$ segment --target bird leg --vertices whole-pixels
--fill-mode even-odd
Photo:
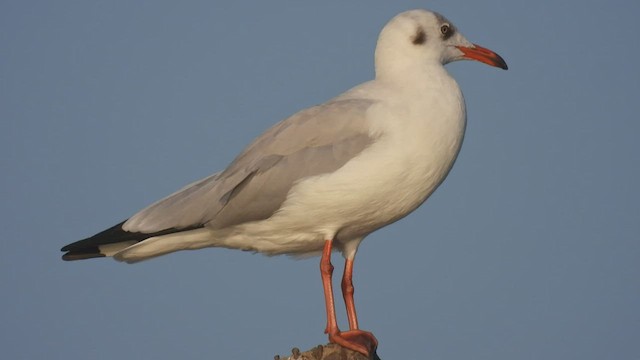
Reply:
[[[334,299],[332,285],[332,277],[334,268],[330,261],[332,244],[332,240],[326,240],[321,258],[320,267],[326,306],[327,322],[325,333],[328,334],[334,330],[338,329],[334,303]]]
[[[330,262],[332,246],[332,240],[327,240],[324,246],[321,259],[320,266],[322,280],[325,297],[325,301],[327,316],[327,325],[325,331],[328,335],[330,342],[361,353],[368,357],[375,352],[378,342],[372,333],[358,329],[357,319],[353,297],[352,273],[353,267],[353,260],[347,260],[345,267],[345,271],[342,282],[343,295],[347,309],[347,313],[349,320],[350,331],[342,332],[338,329],[332,285],[332,276],[334,267]]]
[[[345,264],[343,276],[341,285],[342,289],[343,297],[345,303],[349,325],[350,330],[354,330],[358,329],[358,323],[354,300],[353,296],[354,294],[354,287],[352,281],[353,263],[353,259],[346,259]]]

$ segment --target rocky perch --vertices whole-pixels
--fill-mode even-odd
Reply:
[[[324,345],[320,345],[304,352],[300,352],[298,358],[294,357],[296,352],[294,350],[292,356],[283,356],[277,355],[273,358],[276,360],[381,360],[376,353],[372,354],[369,358],[360,353],[344,348],[336,344],[328,344]]]

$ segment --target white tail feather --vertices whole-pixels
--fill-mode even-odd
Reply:
[[[134,263],[163,255],[180,250],[197,249],[212,246],[211,232],[206,229],[197,229],[188,231],[153,237],[147,239],[128,247],[124,248],[112,255],[116,260],[128,263]]]
[[[137,241],[125,241],[123,242],[100,245],[98,247],[100,253],[106,256],[113,256],[117,253],[124,249],[129,247],[137,243]]]

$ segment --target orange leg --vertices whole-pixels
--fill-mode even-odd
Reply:
[[[343,296],[346,308],[349,325],[350,330],[355,330],[359,328],[353,295],[354,295],[354,287],[352,282],[353,264],[353,259],[346,259],[344,271],[341,285],[342,289]]]
[[[327,240],[324,246],[320,264],[320,268],[325,296],[325,301],[327,316],[327,325],[325,331],[329,336],[329,341],[344,347],[361,353],[367,356],[375,352],[378,343],[375,337],[369,332],[363,331],[358,329],[357,319],[353,297],[352,273],[353,267],[353,260],[347,260],[345,267],[345,271],[342,282],[343,295],[347,309],[347,313],[349,320],[350,330],[342,333],[338,328],[335,310],[332,283],[333,266],[330,261],[332,245],[332,240]]]
[[[321,274],[325,299],[327,319],[327,325],[325,329],[325,333],[328,334],[339,331],[338,329],[336,316],[334,303],[334,299],[332,285],[332,277],[334,268],[330,261],[332,242],[331,240],[327,240],[324,246],[320,264]]]

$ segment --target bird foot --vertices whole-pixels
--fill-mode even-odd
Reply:
[[[375,337],[371,332],[360,330],[348,330],[350,331],[339,332],[339,331],[333,334],[329,334],[329,342],[334,343],[346,348],[363,354],[368,357],[375,353],[378,343],[377,339]]]

